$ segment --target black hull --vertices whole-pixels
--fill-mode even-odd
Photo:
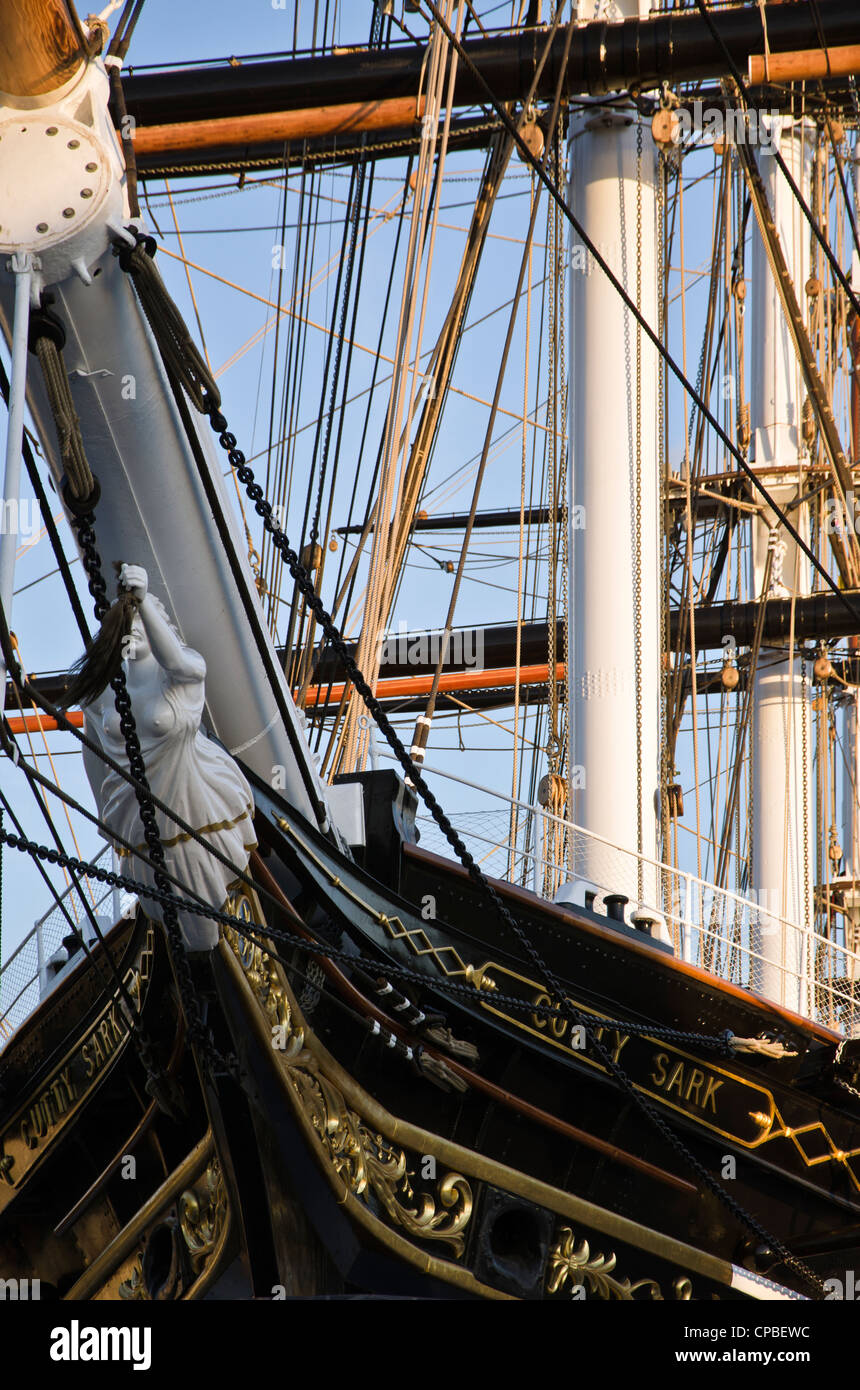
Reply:
[[[126,974],[145,958],[144,1023],[181,1099],[166,1111],[146,1089],[146,1072],[110,995],[85,963],[41,1005],[0,1055],[2,1155],[13,1159],[0,1186],[0,1277],[41,1280],[43,1290],[68,1299],[328,1296],[353,1293],[432,1298],[754,1298],[762,1277],[806,1295],[805,1282],[708,1191],[588,1046],[573,1046],[568,1020],[515,1008],[551,1000],[463,870],[402,840],[394,820],[366,856],[375,875],[342,854],[257,785],[260,901],[239,889],[230,910],[263,926],[248,938],[229,928],[217,953],[193,966],[218,1052],[240,1058],[243,1087],[188,1047],[162,932],[144,919],[115,928],[110,941]],[[518,889],[497,885],[575,1004],[585,1015],[688,1033],[684,1042],[606,1028],[602,1036],[636,1087],[737,1202],[824,1281],[860,1258],[860,1105],[837,1081],[854,1073],[834,1065],[838,1036],[683,963],[658,946],[589,913],[557,908]],[[108,1015],[114,1044],[63,1115],[50,1114],[33,1162],[22,1122],[94,1034]],[[411,1033],[347,957],[360,954],[449,1030],[448,1045]],[[728,1030],[740,1037],[777,1036],[792,1056],[718,1058],[695,1039]],[[317,957],[294,943],[302,930],[329,944],[337,958]],[[450,1043],[452,1037],[477,1049],[478,1061]],[[436,918],[421,917],[432,896]]]

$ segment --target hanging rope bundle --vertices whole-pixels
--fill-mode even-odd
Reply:
[[[31,318],[31,344],[39,359],[47,362],[50,374],[46,378],[51,404],[57,403],[56,427],[61,448],[64,436],[75,443],[69,454],[79,462],[74,483],[68,472],[63,483],[94,605],[95,618],[103,628],[82,659],[78,675],[70,690],[78,695],[94,697],[109,684],[112,690],[135,788],[143,832],[158,889],[169,894],[170,886],[152,798],[124,673],[117,659],[137,606],[131,595],[122,595],[116,605],[110,606],[94,529],[94,508],[101,492],[86,460],[78,418],[71,405],[67,375],[61,354],[65,339],[63,325],[43,307],[42,313]],[[238,1061],[234,1056],[223,1060],[215,1050],[194,987],[175,907],[167,902],[162,915],[188,1029],[204,1057],[225,1067],[241,1085]],[[176,1113],[182,1106],[175,1084],[155,1062],[151,1041],[142,1029],[130,1002],[126,1000],[129,1018],[147,1074],[147,1088],[167,1113]],[[173,344],[190,336],[157,271],[155,280],[144,272],[141,278],[149,290],[157,283],[168,308],[155,317]],[[190,392],[196,389],[195,364],[201,360],[194,349],[181,378]],[[136,274],[130,257],[127,272]]]
[[[203,356],[199,351],[153,260],[156,245],[154,238],[144,237],[131,247],[127,242],[115,243],[114,249],[123,270],[133,278],[140,302],[167,366],[178,379],[197,410],[202,412],[207,398],[220,404],[220,394],[212,374]]]
[[[80,428],[80,422],[72,399],[68,376],[61,355],[65,342],[65,332],[61,322],[50,310],[51,296],[43,295],[41,309],[30,316],[30,346],[39,362],[57,435],[60,453],[71,494],[77,503],[91,496],[94,490],[94,480],[87,459]]]

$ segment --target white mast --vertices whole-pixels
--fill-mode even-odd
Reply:
[[[753,816],[750,831],[752,850],[751,890],[762,910],[754,948],[764,959],[752,984],[764,993],[791,1008],[802,1008],[801,976],[806,968],[802,931],[813,926],[814,859],[813,854],[815,816],[809,683],[804,687],[799,652],[790,663],[785,649],[761,649],[755,679],[751,735]],[[801,431],[802,384],[794,348],[761,236],[754,231],[751,268],[752,290],[751,419],[757,472],[780,508],[790,506],[798,491],[804,459]],[[800,300],[808,277],[809,232],[801,210],[778,166],[765,145],[756,155],[787,265]],[[782,527],[772,536],[775,518],[767,509],[752,524],[752,591],[759,598],[762,593],[769,542],[774,548],[769,592],[801,596],[810,592],[809,562]],[[772,136],[804,197],[808,191],[811,144],[808,129],[799,124],[775,128]],[[806,506],[791,511],[793,524],[808,543],[810,514]],[[803,930],[787,930],[777,919],[783,919]]]
[[[858,708],[860,690],[856,686],[846,693],[843,718],[844,750],[842,805],[842,841],[846,884],[841,893],[842,902],[845,909],[845,944],[854,952],[860,947],[860,935],[857,930],[860,919],[860,890],[854,886],[860,878],[860,720]],[[853,184],[855,219],[860,213],[860,157],[855,156],[853,167]],[[860,255],[855,247],[852,253],[851,283],[856,292],[860,288]],[[859,461],[860,443],[854,434],[852,424],[851,461],[855,466]],[[850,507],[849,524],[855,521],[856,511]],[[855,387],[852,383],[852,406]]]
[[[329,824],[326,795],[307,748],[302,723],[266,630],[239,526],[223,481],[224,463],[207,423],[194,419],[202,459],[198,466],[152,335],[131,284],[108,247],[129,221],[121,149],[107,111],[108,81],[102,61],[81,61],[73,77],[61,88],[19,98],[0,92],[0,191],[5,201],[0,233],[0,331],[11,341],[14,321],[26,329],[22,310],[13,315],[15,255],[32,253],[34,296],[44,284],[51,287],[67,336],[63,359],[92,468],[102,488],[96,511],[96,535],[107,581],[112,579],[111,560],[142,564],[186,641],[207,660],[207,723],[224,744],[310,820]],[[58,489],[63,470],[46,392],[32,356],[27,381],[28,402]],[[20,433],[13,412],[6,483],[13,501],[18,487]],[[6,553],[1,573],[7,602],[11,579]],[[23,383],[15,376],[13,403],[20,414]]]
[[[575,876],[657,907],[657,877],[647,868],[638,872],[630,851],[657,858],[656,796],[659,786],[659,707],[658,355],[606,277],[573,237],[571,264],[571,536],[570,675],[571,765],[584,769],[571,784],[569,811],[574,822],[618,845],[624,854],[587,846],[573,861]],[[571,201],[575,215],[650,324],[657,325],[657,153],[648,122],[644,124],[634,106],[586,110],[572,119],[570,147]],[[648,0],[619,0],[610,18],[646,17]],[[593,18],[593,6],[579,0],[579,19]]]

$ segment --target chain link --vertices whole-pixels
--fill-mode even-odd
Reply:
[[[347,679],[353,683],[411,781],[476,886],[483,891],[558,1000],[560,1007],[577,1027],[588,1027],[589,1018],[574,1006],[527,933],[508,910],[501,897],[475,861],[412,760],[359,669],[338,629],[314,590],[313,583],[272,514],[272,510],[226,423],[223,413],[211,407],[207,410],[211,425],[272,540],[284,558],[292,575],[343,667]],[[635,1087],[628,1074],[617,1064],[608,1048],[594,1035],[592,1048],[610,1074],[688,1166],[737,1219],[779,1255],[781,1262],[820,1295],[824,1289],[816,1275],[736,1201]]]
[[[305,937],[269,924],[261,925],[222,910],[215,909],[87,861],[0,828],[0,844],[75,873],[179,911],[191,912],[233,929],[242,935],[266,937],[322,958],[329,958],[372,973],[384,967],[386,974],[474,1003],[478,997],[475,984],[461,984],[449,978],[430,980],[425,973],[394,961],[373,959],[313,937]],[[662,1040],[712,1051],[727,1059],[735,1058],[734,1034],[729,1030],[713,1035],[601,1016],[588,1020],[585,1031],[615,1029],[632,1036]],[[551,1020],[559,1017],[558,1006],[541,1004],[495,990],[491,993],[493,1005],[504,1006]]]
[[[644,865],[641,857],[644,852],[643,791],[643,733],[642,690],[643,668],[642,611],[642,326],[637,319],[636,328],[635,462],[634,497],[635,521],[635,543],[633,573],[633,593],[635,653],[636,755],[637,799],[637,891],[640,902],[644,896]],[[636,282],[635,293],[637,308],[642,309],[642,115],[636,121],[637,173],[636,238]]]
[[[143,171],[143,178],[169,178],[175,175],[222,173],[241,173],[248,169],[263,169],[278,170],[286,167],[283,156],[275,156],[222,161],[202,164],[185,163],[150,167]],[[288,162],[297,165],[306,165],[322,163],[326,161],[340,163],[366,153],[368,148],[374,156],[384,151],[407,150],[415,151],[420,143],[417,135],[375,143],[368,147],[358,146],[330,150],[303,152],[301,157]],[[491,134],[504,128],[500,121],[491,119],[458,128],[453,134],[452,148],[457,148],[459,138],[479,134]]]
[[[670,776],[668,739],[669,660],[669,551],[667,518],[667,460],[665,444],[664,394],[666,386],[665,364],[661,354],[658,359],[657,432],[661,550],[660,585],[660,754],[661,858],[668,863],[670,858],[668,784],[675,779]],[[657,270],[659,287],[665,285],[665,231],[667,164],[665,155],[661,152],[658,157],[657,206]],[[657,296],[657,333],[662,342],[665,336],[664,293]]]
[[[237,441],[215,399],[205,398],[203,405],[211,426],[263,524],[286,563],[290,574],[341,664],[347,681],[352,683],[413,786],[478,889],[483,893],[558,1001],[559,1007],[577,1027],[587,1027],[590,1019],[572,1004],[551,968],[474,859],[409,754],[357,664],[342,635],[315,590],[314,583],[281,528]],[[736,1219],[779,1255],[781,1261],[821,1295],[824,1287],[814,1274],[735,1200],[642,1095],[602,1041],[594,1035],[592,1048],[606,1070],[682,1159]],[[450,39],[451,33],[440,19]]]
[[[163,896],[162,922],[165,930],[182,1006],[190,1036],[215,1069],[223,1066],[238,1084],[242,1084],[238,1059],[232,1054],[225,1058],[216,1050],[210,1033],[205,1024],[184,947],[180,925],[165,872],[165,859],[125,675],[121,667],[110,681],[116,710],[120,717],[120,731],[124,737],[130,773],[135,780],[134,791],[156,886]],[[73,517],[89,591],[94,601],[94,612],[97,622],[102,622],[110,606],[94,529],[95,515],[90,511]]]

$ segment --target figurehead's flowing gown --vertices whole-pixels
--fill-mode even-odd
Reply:
[[[241,871],[246,868],[251,850],[256,846],[252,820],[254,809],[252,789],[231,756],[202,732],[200,725],[205,699],[204,679],[181,679],[154,663],[153,681],[129,691],[148,782],[153,793]],[[158,807],[155,813],[168,871],[212,907],[222,909],[235,873],[188,835]],[[103,822],[120,837],[146,852],[137,798],[132,786],[107,767],[100,789],[94,787]],[[95,734],[106,752],[124,769],[129,765],[110,688],[84,711],[88,729]],[[213,920],[186,912],[178,914],[187,950],[207,950],[217,944],[219,928]],[[123,872],[154,887],[154,875],[151,867],[118,844],[117,853],[124,858]],[[160,917],[158,905],[151,900],[143,906],[152,917]],[[173,884],[171,891],[187,896]]]

